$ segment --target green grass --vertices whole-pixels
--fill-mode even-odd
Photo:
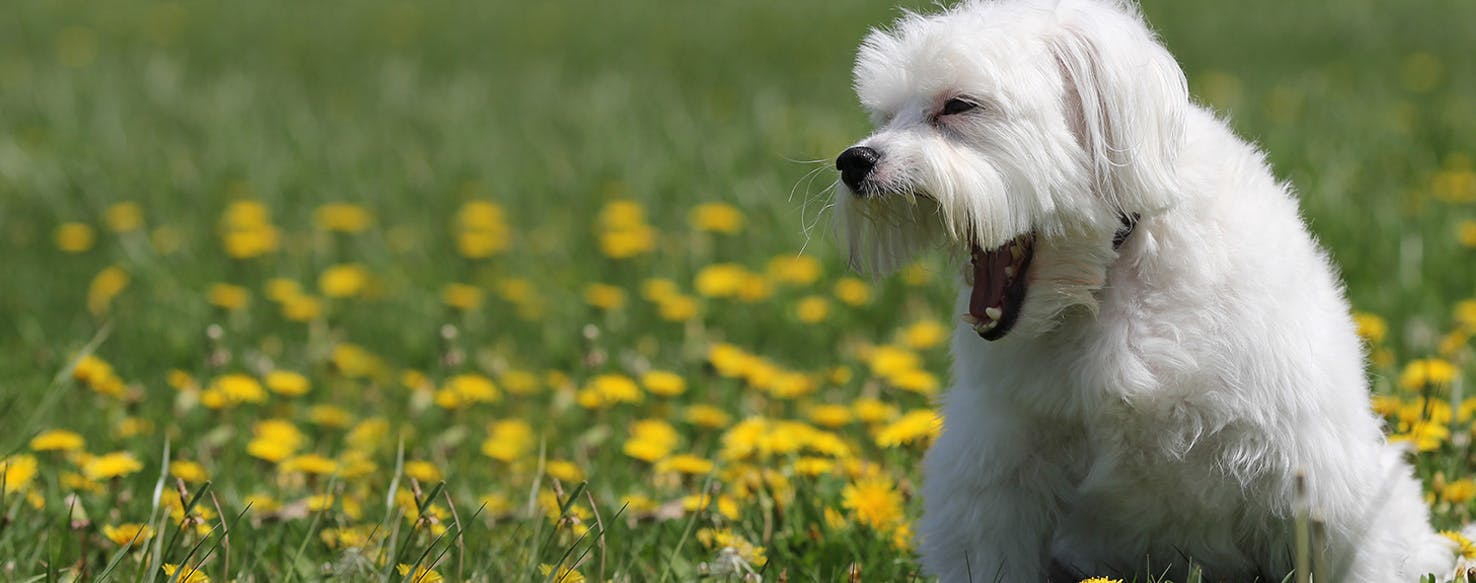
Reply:
[[[542,580],[539,563],[576,564],[585,576],[688,581],[719,556],[696,533],[720,526],[767,550],[766,579],[837,580],[856,568],[869,580],[904,580],[917,570],[915,558],[842,507],[842,489],[874,471],[906,499],[898,526],[916,518],[919,444],[883,448],[873,436],[885,422],[845,424],[833,431],[852,450],[850,471],[809,478],[797,474],[790,455],[742,462],[723,456],[725,429],[697,429],[680,418],[687,404],[711,403],[734,415],[804,420],[811,405],[874,397],[900,414],[927,408],[928,397],[896,389],[872,372],[866,354],[918,321],[950,322],[950,284],[937,257],[928,284],[876,281],[870,301],[850,307],[832,293],[845,273],[822,213],[834,155],[869,129],[849,87],[850,58],[864,32],[899,13],[889,3],[734,2],[356,3],[352,4],[19,1],[0,22],[0,332],[0,458],[38,460],[31,483],[0,488],[0,579],[108,574],[112,580],[164,579],[159,564],[190,562],[217,580],[398,578],[395,563],[433,565],[445,577],[485,581]],[[1354,306],[1388,322],[1371,370],[1376,388],[1426,416],[1418,392],[1398,388],[1400,374],[1413,360],[1437,356],[1457,365],[1456,389],[1432,390],[1438,400],[1459,400],[1474,368],[1453,309],[1476,294],[1476,251],[1459,243],[1458,231],[1476,217],[1476,185],[1459,186],[1476,159],[1476,78],[1469,63],[1476,4],[1451,0],[1404,3],[1251,1],[1243,3],[1151,2],[1144,8],[1189,75],[1194,92],[1268,150],[1277,174],[1297,186],[1308,222],[1342,268]],[[761,274],[769,260],[803,250],[824,266],[819,282],[773,288],[761,301],[698,297],[693,281],[706,266],[731,261]],[[1470,421],[1453,415],[1451,436],[1417,458],[1440,529],[1470,521],[1470,503],[1444,486],[1471,474]],[[376,469],[359,476],[317,476],[285,470],[246,452],[256,421],[290,419],[305,435],[296,453],[368,459]],[[323,270],[356,262],[371,276],[364,293],[330,301],[311,323],[290,322],[265,292],[269,278],[291,278],[316,295]],[[622,451],[635,420],[666,419],[678,430],[674,450],[719,462],[713,475],[664,476]],[[638,375],[653,367],[685,378],[684,395],[589,411],[576,398],[597,374]],[[292,369],[311,379],[310,393],[216,410],[198,404],[213,378]],[[727,341],[775,366],[825,379],[802,398],[783,398],[714,369],[707,350]],[[281,237],[277,250],[256,259],[232,259],[224,253],[218,228],[228,204],[245,198],[264,202]],[[34,434],[56,428],[81,433],[91,454],[128,451],[143,469],[87,488],[63,478],[86,461],[74,454],[29,451]],[[659,235],[657,249],[630,260],[602,256],[596,217],[611,200],[635,200]],[[511,248],[486,260],[461,257],[451,227],[467,200],[495,201],[513,232]],[[477,372],[498,384],[501,400],[449,411],[401,381],[402,370],[421,371],[436,388],[457,374]],[[203,530],[182,533],[151,493],[181,498],[162,465],[166,442],[171,459],[201,462],[211,484],[187,483],[184,501],[212,512]],[[701,304],[698,317],[668,323],[640,291],[646,278],[666,277]],[[560,513],[576,516],[588,535],[527,508],[554,483],[540,468],[560,459],[575,463],[586,480],[559,484]],[[315,228],[313,211],[327,202],[357,203],[375,215],[372,228],[354,235]],[[482,454],[493,420],[526,419],[535,436],[509,463]],[[692,207],[720,200],[742,209],[744,229],[732,235],[697,232],[687,222]],[[70,371],[84,353],[105,359],[128,386],[123,398],[96,394]],[[109,265],[129,274],[128,286],[96,313],[87,308],[88,286]],[[103,537],[102,526],[152,521],[159,535],[131,553]],[[680,499],[709,488],[734,497],[739,517],[681,510]],[[98,240],[82,253],[60,251],[55,233],[66,221],[90,224]],[[142,208],[146,228],[117,234],[107,227],[107,209],[126,200]],[[484,290],[481,308],[462,313],[443,304],[442,288],[458,281]],[[211,306],[207,290],[222,281],[249,289],[252,300],[238,312]],[[598,281],[625,289],[624,307],[606,312],[585,303],[585,286]],[[350,526],[374,531],[373,542],[350,549],[324,544],[320,531]],[[333,352],[347,342],[375,355],[380,370],[357,376]],[[498,293],[510,278],[530,282],[538,317]],[[830,315],[818,324],[798,321],[795,306],[810,296],[828,298]],[[335,404],[354,417],[346,428],[310,421],[311,405]],[[946,381],[946,348],[919,348],[920,369]],[[413,481],[401,461],[431,461],[445,480]],[[515,396],[507,390],[516,370],[538,374],[537,392]],[[643,494],[666,506],[657,511],[621,509],[625,495]],[[433,507],[444,535],[404,517]],[[246,508],[250,494],[271,495],[284,509]],[[335,492],[328,511],[307,510],[308,495]],[[166,382],[176,368],[197,383],[179,391]],[[487,494],[501,495],[509,508],[479,508]]]

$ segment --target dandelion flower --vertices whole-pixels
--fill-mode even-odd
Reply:
[[[439,572],[424,566],[419,566],[413,567],[413,575],[411,574],[412,570],[412,566],[407,564],[397,564],[397,570],[400,575],[405,576],[408,583],[441,583],[445,580]]]
[[[625,291],[619,287],[606,284],[596,283],[588,285],[584,292],[585,301],[591,306],[601,310],[614,310],[623,307],[625,300]]]
[[[211,305],[229,311],[239,310],[247,305],[251,299],[250,291],[243,287],[235,285],[222,283],[216,283],[211,286],[207,293],[208,300]]]
[[[119,233],[125,233],[140,229],[143,225],[143,214],[142,209],[136,202],[124,201],[109,206],[105,212],[105,220],[112,231]]]
[[[196,462],[188,460],[175,460],[170,463],[169,472],[172,476],[189,483],[200,483],[205,482],[208,478],[208,474],[202,465]]]
[[[1437,358],[1415,360],[1407,364],[1399,380],[1400,386],[1406,390],[1420,392],[1430,388],[1446,389],[1453,383],[1459,371],[1452,363],[1446,360]]]
[[[293,472],[316,475],[329,475],[335,473],[339,465],[333,460],[317,454],[306,454],[289,458],[281,462],[278,467],[279,471],[289,474]]]
[[[90,250],[93,246],[95,239],[95,233],[92,227],[84,223],[76,222],[67,222],[58,227],[55,234],[56,241],[58,248],[67,253],[80,253]]]
[[[420,460],[412,460],[404,463],[403,470],[406,475],[422,483],[435,483],[441,481],[443,476],[439,468],[432,462]]]
[[[727,234],[735,234],[743,230],[744,218],[741,211],[732,205],[724,203],[705,203],[696,206],[691,211],[689,219],[693,227],[697,230]]]
[[[28,454],[17,454],[0,459],[0,480],[3,480],[3,490],[0,490],[0,496],[10,493],[17,492],[29,486],[37,474],[38,468],[37,458]]]
[[[154,536],[154,529],[148,525],[136,523],[124,523],[116,525],[104,525],[102,529],[104,536],[115,544],[120,546],[129,545],[137,547]]]
[[[710,460],[698,456],[687,454],[679,454],[658,461],[655,465],[655,471],[664,473],[671,472],[692,475],[705,475],[711,472],[715,464]]]
[[[331,266],[321,273],[318,281],[319,289],[324,296],[331,298],[346,298],[359,295],[367,286],[369,276],[367,270],[360,265],[351,263]]]
[[[483,298],[482,290],[476,286],[460,283],[452,283],[445,286],[442,291],[442,300],[447,306],[457,310],[466,311],[476,310],[482,304]]]
[[[566,460],[559,460],[555,459],[547,462],[545,466],[545,472],[550,476],[566,483],[573,483],[581,481],[585,479],[585,473],[577,465],[570,461]]]
[[[842,507],[851,511],[856,521],[880,532],[887,532],[903,520],[903,499],[900,493],[896,491],[894,484],[888,478],[872,478],[854,482],[846,486],[842,492]]]
[[[901,445],[916,443],[929,443],[940,434],[943,421],[933,410],[914,410],[882,428],[876,435],[876,443],[882,447],[895,447]]]
[[[141,470],[143,466],[130,452],[114,452],[108,454],[97,456],[87,461],[83,466],[83,474],[90,480],[103,480],[126,476]]]
[[[1463,559],[1469,560],[1476,559],[1476,544],[1461,533],[1454,531],[1442,531],[1440,534],[1452,541],[1456,544],[1459,556]]]
[[[846,304],[854,307],[863,305],[870,302],[872,293],[869,285],[862,280],[852,277],[844,277],[835,284],[834,291],[836,297]]]
[[[73,451],[81,450],[85,445],[85,440],[80,434],[70,431],[57,429],[45,431],[35,436],[28,444],[33,451]]]
[[[641,382],[648,392],[661,396],[670,397],[682,394],[686,389],[686,382],[681,376],[667,371],[653,370],[642,375]]]
[[[165,575],[171,577],[171,579],[182,583],[209,583],[210,579],[206,574],[202,572],[196,567],[187,567],[182,568],[176,564],[166,563],[162,566]],[[177,577],[175,573],[180,573]]]
[[[539,564],[539,572],[548,580],[554,583],[583,583],[587,580],[580,572],[569,567],[561,565],[555,571],[553,566],[548,564]]]
[[[304,375],[294,372],[282,370],[277,370],[266,374],[265,383],[268,389],[275,393],[286,396],[300,396],[306,394],[310,387],[310,383]]]
[[[769,261],[766,271],[771,278],[779,283],[793,285],[809,285],[818,280],[821,274],[821,266],[819,261],[810,255],[778,255]]]
[[[816,324],[824,321],[827,317],[829,313],[829,301],[825,296],[812,295],[802,298],[795,306],[795,317],[802,322],[808,324]]]
[[[120,267],[114,265],[104,269],[95,276],[89,285],[87,297],[87,305],[89,312],[96,316],[100,316],[107,313],[113,299],[123,291],[130,283],[130,275]]]
[[[734,297],[748,278],[748,272],[744,267],[731,263],[720,263],[706,266],[699,271],[694,281],[694,288],[701,296],[716,298]]]
[[[373,216],[368,209],[360,205],[347,203],[330,203],[319,206],[314,212],[314,222],[318,228],[327,231],[347,233],[355,233],[363,231],[373,223]]]

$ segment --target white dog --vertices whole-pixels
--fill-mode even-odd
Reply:
[[[846,188],[838,189],[837,218],[854,266],[886,272],[919,248],[939,244],[959,252],[965,285],[957,304],[965,322],[954,338],[954,385],[944,403],[945,430],[926,458],[919,546],[925,568],[945,581],[1034,582],[1100,575],[1142,580],[1167,574],[1180,581],[1195,564],[1209,581],[1280,581],[1295,568],[1295,517],[1306,514],[1319,526],[1313,552],[1332,569],[1317,580],[1378,583],[1416,581],[1425,573],[1449,576],[1456,564],[1452,543],[1432,530],[1418,484],[1400,450],[1387,445],[1369,405],[1361,348],[1334,270],[1300,221],[1296,199],[1271,174],[1261,153],[1188,98],[1184,74],[1131,5],[1104,0],[970,0],[935,16],[910,15],[865,39],[855,67],[855,87],[878,129],[836,160]]]

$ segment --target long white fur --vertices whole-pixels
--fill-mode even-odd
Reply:
[[[1188,98],[1181,69],[1129,4],[1104,0],[975,0],[934,15],[910,15],[865,39],[855,68],[856,90],[879,128],[861,143],[881,153],[866,197],[838,188],[837,221],[855,267],[885,272],[930,246],[991,248],[1033,230],[1038,239],[1021,318],[1009,336],[990,344],[962,325],[954,338],[954,386],[944,399],[945,430],[926,458],[919,546],[925,568],[945,581],[1045,581],[1050,570],[1117,577],[1185,576],[1191,559],[1215,581],[1281,580],[1293,567],[1293,519],[1300,503],[1324,527],[1319,550],[1335,568],[1334,581],[1373,583],[1415,581],[1425,572],[1448,576],[1456,565],[1451,542],[1435,533],[1404,453],[1388,445],[1369,406],[1362,351],[1335,270],[1305,228],[1290,188],[1275,181],[1260,152]],[[942,121],[934,116],[944,101],[960,93],[976,98],[981,108]],[[1119,251],[1110,243],[1124,213],[1143,217]],[[955,309],[968,311],[967,285]]]

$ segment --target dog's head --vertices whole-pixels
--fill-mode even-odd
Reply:
[[[962,271],[971,291],[967,320],[985,339],[996,340],[1012,330],[1031,335],[1050,330],[1061,311],[1075,304],[1095,309],[1094,291],[1100,288],[1115,253],[1113,239],[1127,217],[1149,217],[1172,206],[1179,191],[1173,158],[1183,142],[1183,119],[1189,104],[1183,73],[1131,5],[1103,0],[981,0],[968,2],[936,15],[906,15],[890,30],[873,31],[862,45],[855,69],[855,88],[878,129],[836,159],[843,185],[837,188],[837,222],[855,268],[877,272],[890,272],[919,248],[943,244],[969,258]]]

